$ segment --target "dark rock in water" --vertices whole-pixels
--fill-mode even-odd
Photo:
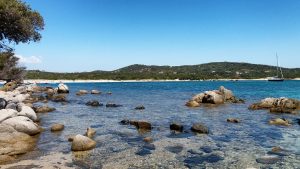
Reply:
[[[3,109],[5,109],[7,105],[7,101],[5,99],[1,98],[0,99],[0,110]]]
[[[213,151],[211,147],[207,146],[204,146],[199,149],[206,153],[212,153]]]
[[[101,91],[96,90],[92,90],[91,93],[92,94],[101,94]]]
[[[54,102],[66,102],[67,101],[66,96],[65,94],[57,94],[53,95],[47,95],[47,98]]]
[[[155,145],[153,144],[145,144],[143,147],[143,149],[154,150],[155,150]]]
[[[208,163],[215,163],[220,161],[225,159],[224,158],[220,156],[215,154],[210,154],[212,155],[200,156],[200,155],[189,157],[184,160],[184,164],[185,162],[186,166],[191,167],[195,167],[200,165],[205,162]]]
[[[121,107],[123,105],[119,105],[114,103],[108,103],[107,102],[106,107],[114,108],[117,107]]]
[[[183,150],[183,146],[178,145],[176,146],[170,146],[166,147],[166,151],[167,149],[168,151],[176,154],[181,152]]]
[[[53,126],[52,124],[51,131],[53,132],[62,131],[64,129],[64,125],[62,124],[54,124]]]
[[[289,151],[285,150],[280,147],[273,147],[271,151],[268,152],[269,155],[273,155],[284,156],[288,156],[290,154]]]
[[[275,108],[270,108],[270,112],[273,113],[283,113],[292,114],[296,114],[296,111],[293,109],[284,108],[278,107],[273,107]]]
[[[257,164],[258,163],[265,164],[273,164],[277,163],[280,159],[278,156],[270,155],[266,155],[268,156],[264,156],[256,159]]]
[[[134,154],[141,156],[145,156],[151,154],[151,151],[147,149],[140,149],[139,151]]]
[[[129,125],[130,124],[130,120],[125,119],[119,122],[119,123],[123,125]]]
[[[191,128],[192,131],[197,133],[204,134],[208,134],[209,132],[208,128],[202,124],[200,123],[195,123]]]
[[[148,143],[153,142],[153,139],[150,137],[145,137],[143,140],[143,141]]]
[[[229,118],[228,117],[227,122],[234,123],[240,123],[240,120],[235,118]]]
[[[151,123],[144,121],[130,121],[130,124],[136,126],[136,128],[144,130],[151,130],[152,128]]]
[[[99,106],[103,106],[103,104],[98,102],[97,100],[91,100],[93,101],[89,101],[85,104],[88,106],[92,106],[95,107]]]
[[[54,111],[57,109],[49,107],[45,105],[46,106],[33,107],[34,111],[37,113],[45,113]]]
[[[173,130],[181,132],[183,131],[183,126],[181,124],[173,123],[170,125],[170,130]]]
[[[142,105],[140,106],[138,106],[134,109],[137,110],[144,110],[146,108]]]
[[[300,119],[296,119],[296,121],[300,126]]]

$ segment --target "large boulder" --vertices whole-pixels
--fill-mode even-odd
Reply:
[[[69,93],[69,89],[67,85],[62,83],[61,82],[58,86],[57,91],[59,93]]]
[[[10,82],[9,82],[3,85],[3,90],[6,91],[12,91],[18,87],[17,82],[13,81],[12,81]]]
[[[18,116],[25,116],[29,118],[34,121],[38,120],[37,119],[36,113],[35,112],[31,107],[27,106],[23,105],[25,106],[21,106],[21,110],[22,111],[18,112]]]
[[[5,109],[7,105],[7,101],[5,99],[1,98],[0,99],[0,110],[3,109]]]
[[[202,93],[200,93],[192,97],[192,99],[187,102],[186,105],[186,106],[191,107],[199,107],[201,103],[216,104],[222,104],[227,102],[232,103],[243,103],[245,102],[241,99],[237,99],[234,95],[232,91],[222,86],[220,86],[219,90],[206,91]]]
[[[273,119],[269,121],[269,124],[276,125],[290,126],[291,124],[287,119],[281,118],[275,118],[277,119]]]
[[[10,109],[1,109],[0,112],[0,123],[6,120],[7,119],[17,116],[18,112],[16,110]]]
[[[5,132],[0,132],[0,155],[5,155],[12,156],[26,153],[30,151],[34,148],[36,141],[35,139],[31,137],[27,134],[20,132],[14,131],[16,130],[9,128],[10,131],[6,130],[10,127],[2,124],[0,124],[0,131],[2,127],[3,128],[7,131]]]
[[[71,150],[74,151],[83,151],[90,150],[96,147],[96,142],[88,137],[81,135],[80,136],[79,134],[75,136],[72,141]]]
[[[15,117],[14,117],[7,119],[2,122],[2,124],[5,124],[13,127],[16,131],[25,133],[29,135],[35,135],[41,132],[39,126],[30,119],[28,117],[22,116],[17,116]]]
[[[299,110],[300,108],[300,102],[299,100],[288,98],[282,97],[280,98],[266,98],[257,103],[255,103],[249,106],[249,109],[255,110],[260,109],[270,109],[271,112],[291,113],[295,110]]]

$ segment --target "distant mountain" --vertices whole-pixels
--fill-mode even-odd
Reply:
[[[276,75],[276,67],[267,65],[253,64],[248,63],[226,62],[213,62],[209,63],[196,65],[170,66],[166,66],[144,65],[136,64],[132,65],[112,71],[100,71],[100,70],[89,72],[61,73],[57,73],[34,70],[27,71],[26,79],[46,79],[53,80],[64,79],[73,80],[77,79],[88,80],[104,79],[113,80],[127,80],[150,79],[158,80],[163,79],[169,79],[192,80],[219,79],[249,79],[264,78]],[[283,73],[285,78],[300,78],[300,68],[282,68]]]

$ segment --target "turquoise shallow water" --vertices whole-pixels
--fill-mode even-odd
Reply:
[[[277,114],[270,114],[267,110],[249,111],[247,106],[266,97],[286,97],[300,99],[300,81],[286,81],[281,83],[261,81],[215,81],[213,82],[145,82],[111,83],[73,83],[67,84],[71,91],[68,97],[69,103],[65,105],[58,103],[47,103],[58,109],[54,112],[41,115],[41,126],[47,129],[40,135],[37,151],[44,153],[53,152],[59,152],[70,153],[70,144],[66,141],[68,136],[74,134],[83,134],[86,128],[90,126],[98,130],[95,138],[98,147],[79,159],[82,166],[109,168],[114,165],[129,168],[182,168],[186,167],[193,168],[245,168],[250,167],[273,168],[296,168],[300,166],[300,126],[295,122],[299,115]],[[246,104],[226,104],[214,107],[204,106],[192,109],[184,106],[185,102],[195,94],[208,90],[218,89],[222,85],[232,90],[237,97],[245,99]],[[281,156],[279,161],[274,164],[257,164],[256,159],[267,154],[273,146],[279,146],[288,150],[287,155]],[[125,126],[117,123],[123,119],[147,120],[155,126],[150,133],[139,133],[133,126]],[[205,135],[196,135],[188,131],[191,125],[196,122],[201,122],[209,128],[211,134]],[[278,117],[284,117],[296,123],[289,127],[282,127],[269,125],[267,120]],[[85,103],[90,100],[98,100],[102,103],[113,102],[124,106],[115,108],[98,107],[86,107]],[[188,132],[181,134],[174,134],[168,129],[171,122],[179,122],[183,124]],[[54,134],[47,130],[53,123],[62,123],[66,126],[63,132]],[[102,91],[102,95],[92,95],[76,96],[76,92],[81,89],[88,90],[96,89]],[[227,123],[226,119],[231,117],[237,118],[242,121],[238,124]],[[154,140],[153,144],[148,145],[142,141],[145,136],[151,136]],[[143,105],[147,108],[142,111],[133,110],[137,105]],[[112,91],[112,95],[104,94],[108,91]],[[43,85],[52,86],[47,84]]]

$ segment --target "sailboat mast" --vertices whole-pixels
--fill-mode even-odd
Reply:
[[[279,70],[278,59],[278,56],[276,52],[277,65],[277,77],[280,77],[278,76],[279,74],[278,75]]]

